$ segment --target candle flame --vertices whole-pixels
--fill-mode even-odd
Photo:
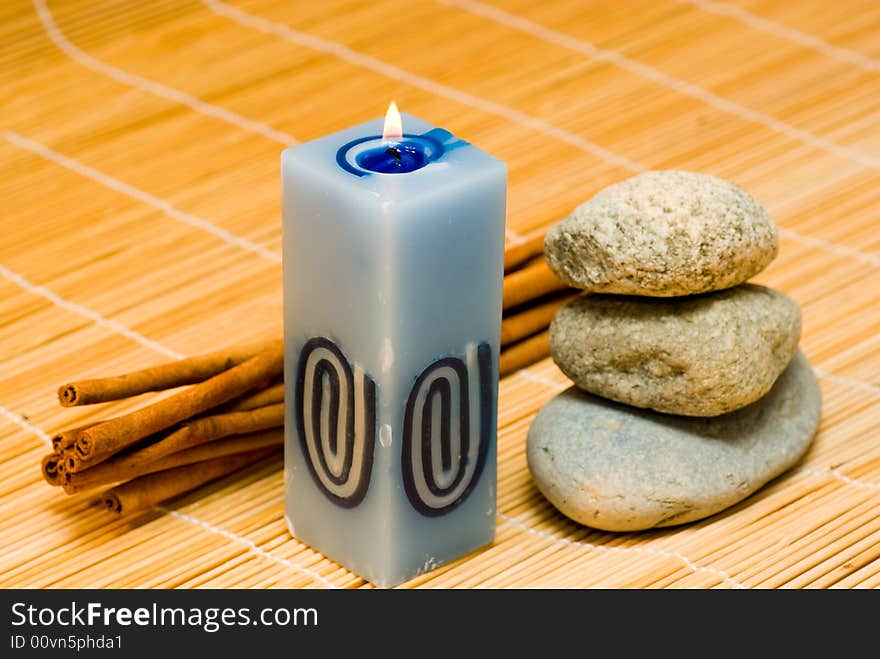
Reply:
[[[401,117],[395,102],[391,101],[385,116],[384,126],[382,136],[383,140],[398,140],[402,139],[403,134]]]

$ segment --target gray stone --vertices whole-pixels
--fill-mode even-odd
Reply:
[[[778,253],[778,239],[775,224],[766,211],[756,200],[736,185],[709,175],[683,171],[668,170],[647,172],[605,188],[550,230],[544,244],[546,259],[552,270],[563,280],[573,286],[594,292],[668,297],[693,294],[723,289],[742,283],[765,268]]]
[[[764,396],[794,356],[801,332],[801,315],[799,305],[783,293],[762,286],[746,284],[722,291],[676,299],[584,294],[559,309],[550,326],[550,351],[555,362],[572,381],[586,391],[627,404],[668,413],[692,416],[715,416],[738,409]]]
[[[737,503],[798,462],[808,448],[819,423],[821,402],[819,386],[806,358],[800,352],[766,396],[749,406],[724,416],[703,418],[673,416],[632,408],[587,394],[573,387],[551,400],[538,414],[529,429],[527,445],[528,464],[538,489],[566,516],[587,526],[610,531],[632,531],[687,523],[711,515]]]

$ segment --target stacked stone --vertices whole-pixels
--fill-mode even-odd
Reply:
[[[744,283],[771,263],[778,251],[777,230],[768,213],[740,187],[711,176],[683,171],[657,171],[639,175],[603,190],[550,230],[544,243],[549,266],[562,280],[587,292],[559,309],[550,327],[550,352],[557,365],[576,385],[544,406],[529,430],[527,457],[537,487],[564,514],[581,523],[604,530],[628,531],[686,523],[711,515],[738,502],[795,464],[807,450],[820,420],[820,393],[814,374],[798,348],[801,329],[801,309],[790,297],[769,287]]]

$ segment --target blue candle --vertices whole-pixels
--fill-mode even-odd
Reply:
[[[506,192],[506,164],[444,130],[404,114],[405,132],[393,129],[383,137],[380,119],[287,149],[282,153],[286,416],[286,518],[292,535],[378,586],[395,585],[493,541],[495,527],[497,390]]]

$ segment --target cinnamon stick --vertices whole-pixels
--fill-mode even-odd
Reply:
[[[546,234],[546,230],[541,230],[540,232],[526,238],[522,241],[514,244],[505,249],[504,260],[504,272],[506,273],[536,256],[543,253],[543,245]]]
[[[570,288],[567,284],[563,282],[554,274],[542,257],[534,263],[505,276],[503,283],[503,299],[502,308],[506,310],[537,298],[545,294]]]
[[[108,509],[121,515],[138,511],[179,495],[244,468],[278,452],[278,448],[270,447],[195,463],[142,476],[107,490],[102,496],[102,500]]]
[[[283,382],[282,382],[250,395],[231,402],[226,409],[226,411],[247,411],[270,405],[277,403],[283,403],[284,399],[285,387]]]
[[[61,485],[61,476],[58,470],[58,464],[63,461],[64,456],[59,453],[51,453],[43,457],[41,464],[41,471],[45,480],[51,485],[56,486]]]
[[[110,459],[91,468],[77,473],[65,473],[60,482],[67,494],[71,494],[96,487],[133,479],[148,474],[221,457],[243,453],[272,446],[282,446],[284,439],[283,429],[275,429],[242,435],[237,435],[170,454],[153,461]]]
[[[555,297],[541,302],[534,306],[526,308],[503,319],[501,325],[501,345],[506,346],[547,328],[550,324],[557,310],[573,296],[567,295],[562,297]]]
[[[66,407],[91,404],[115,400],[153,391],[159,391],[201,382],[249,359],[271,346],[274,342],[261,341],[233,347],[222,350],[116,376],[78,381],[63,385],[58,389],[58,395],[61,405]]]
[[[277,403],[252,410],[231,412],[217,415],[206,416],[186,422],[183,426],[155,444],[146,447],[142,450],[152,456],[166,455],[183,449],[231,435],[247,433],[284,426],[284,403]]]
[[[224,437],[254,432],[283,426],[284,418],[284,407],[283,402],[254,410],[235,412],[206,416],[186,421],[183,425],[164,437],[132,452],[112,456],[98,464],[92,465],[74,452],[67,457],[66,468],[72,474],[89,472],[109,464],[113,470],[134,469],[168,455]]]
[[[78,457],[77,470],[96,464],[145,438],[204,411],[227,402],[251,390],[281,374],[283,367],[283,341],[277,340],[264,350],[247,360],[186,390],[128,414],[98,424],[79,433],[74,449]]]
[[[501,352],[499,366],[499,375],[502,377],[528,366],[548,356],[549,352],[549,329],[512,345]]]
[[[52,436],[51,440],[53,449],[56,453],[60,453],[73,447],[78,436],[81,431],[96,425],[97,421],[72,429],[61,431]]]

